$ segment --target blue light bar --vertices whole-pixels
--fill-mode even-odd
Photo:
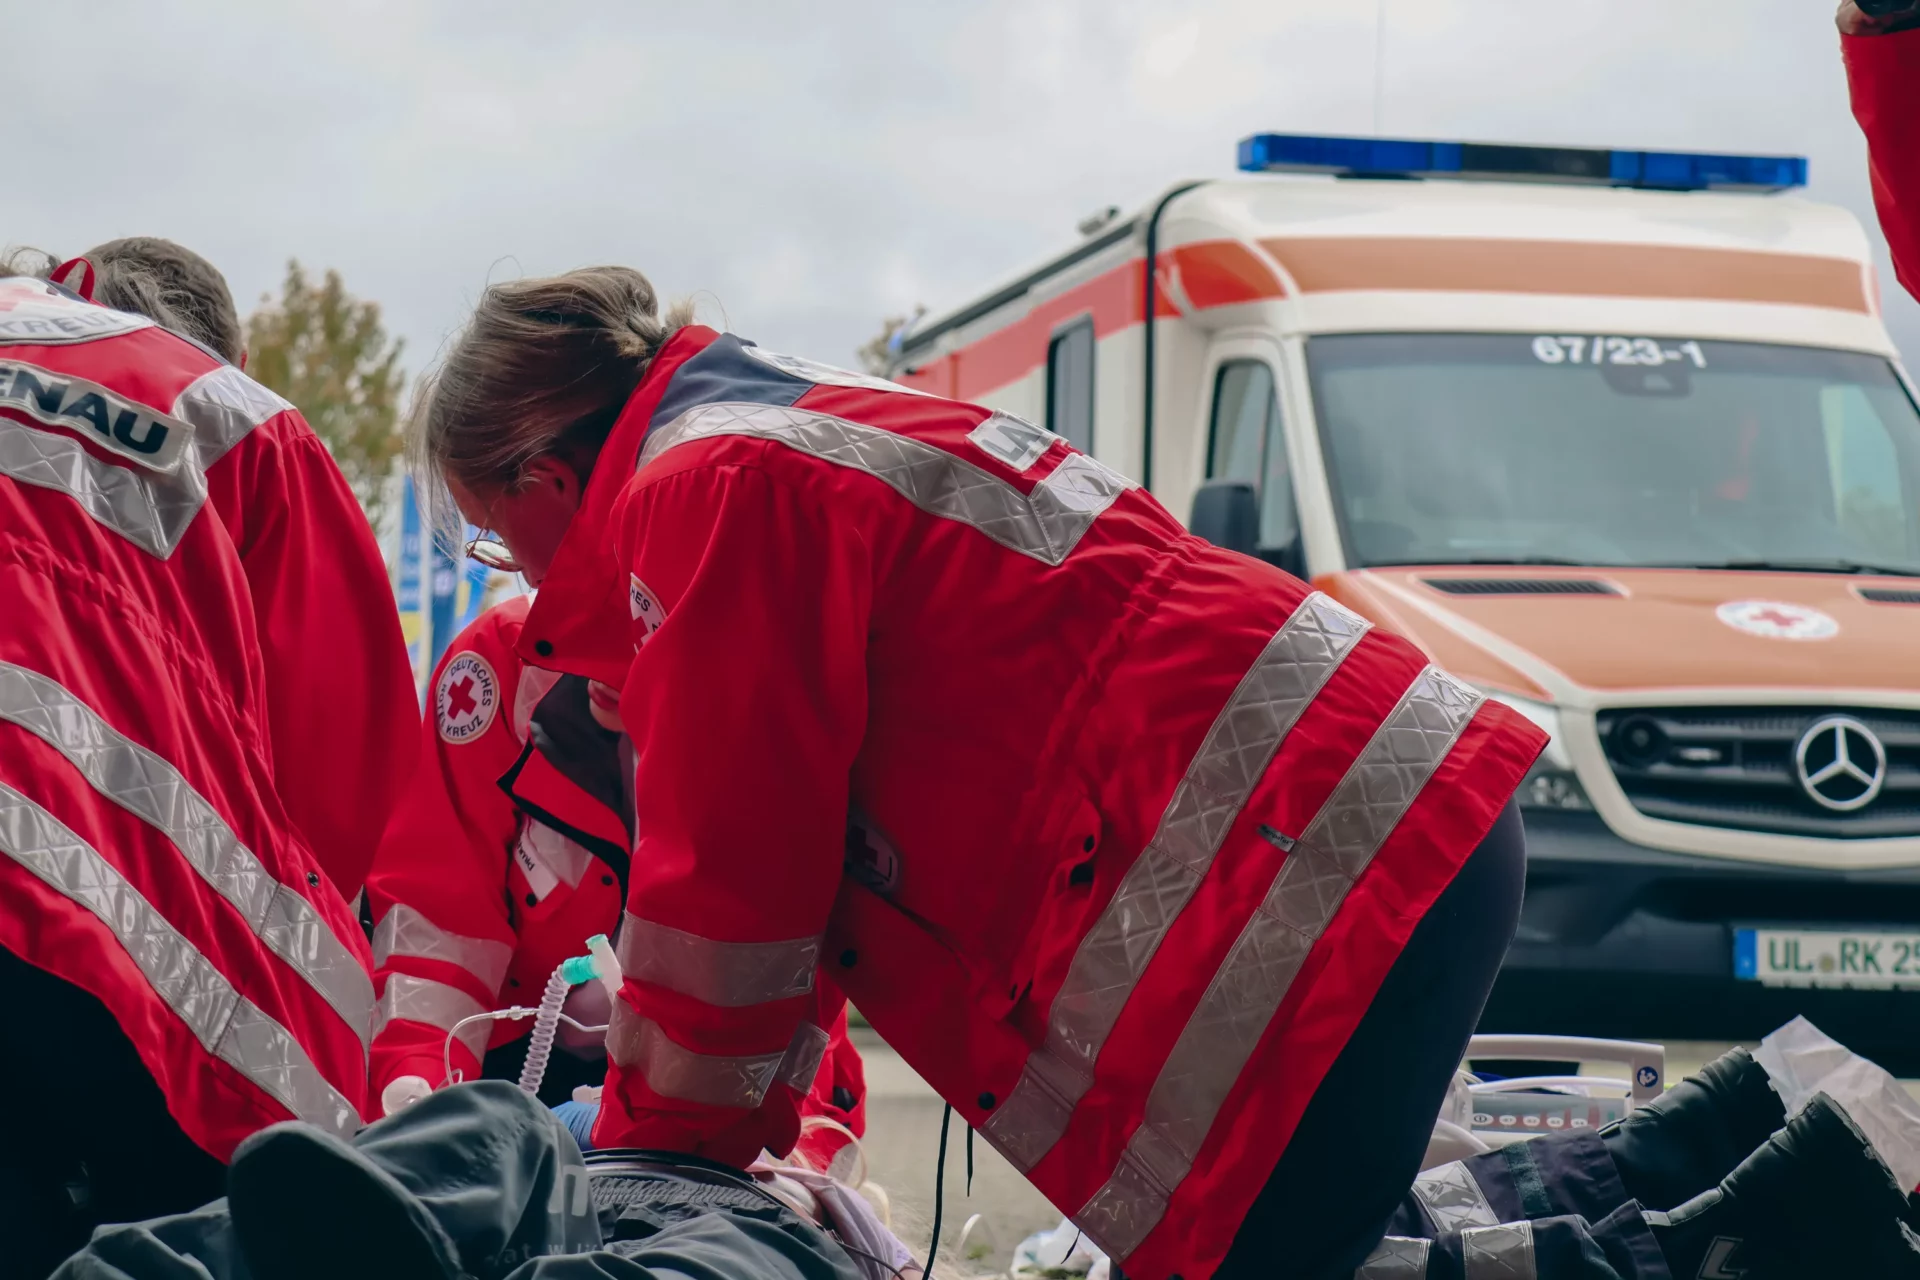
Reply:
[[[1245,172],[1323,173],[1359,177],[1526,181],[1674,190],[1778,191],[1806,186],[1808,163],[1804,157],[1728,155],[1271,134],[1255,134],[1239,142],[1238,167]]]

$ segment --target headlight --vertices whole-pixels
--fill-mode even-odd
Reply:
[[[1578,778],[1561,736],[1558,712],[1555,707],[1502,692],[1486,690],[1488,697],[1502,703],[1530,720],[1550,736],[1547,746],[1518,789],[1517,798],[1522,808],[1591,811],[1593,806]]]

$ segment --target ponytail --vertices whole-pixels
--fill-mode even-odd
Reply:
[[[691,320],[690,304],[677,304],[662,314],[653,286],[641,273],[625,267],[603,266],[489,287],[440,366],[420,385],[409,427],[409,449],[421,493],[444,495],[443,476],[481,494],[512,486],[535,457],[558,452],[585,475],[645,369],[668,339]],[[458,524],[444,500],[436,505],[439,525]]]

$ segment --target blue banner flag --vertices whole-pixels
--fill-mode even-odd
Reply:
[[[457,630],[463,630],[477,619],[484,604],[493,571],[479,561],[469,560],[464,567],[456,610],[458,617]]]
[[[441,538],[426,539],[430,579],[432,663],[436,665],[458,631],[456,624],[456,599],[461,577],[458,567]]]

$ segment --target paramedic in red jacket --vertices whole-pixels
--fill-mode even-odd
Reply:
[[[1881,226],[1890,248],[1897,277],[1909,292],[1920,298],[1920,7],[1880,18],[1870,17],[1849,0],[1837,12],[1854,113],[1868,141],[1873,190]]]
[[[373,996],[366,939],[278,796],[259,609],[243,558],[242,526],[272,526],[271,488],[238,483],[234,472],[270,471],[301,432],[290,406],[208,351],[146,318],[94,305],[39,278],[0,279],[0,701],[0,965],[12,1031],[0,1060],[0,1092],[11,1108],[0,1159],[9,1264],[32,1268],[36,1251],[84,1242],[87,1220],[125,1220],[195,1206],[221,1190],[221,1163],[246,1134],[292,1116],[344,1135],[360,1125]],[[366,599],[334,599],[339,615],[371,607]]]
[[[296,410],[266,416],[224,466],[209,471],[210,501],[233,532],[259,636],[275,790],[335,888],[350,901],[358,893],[389,813],[412,771],[417,723],[414,681],[381,553],[361,508],[325,446]],[[165,304],[181,332],[243,370],[247,359],[240,322],[223,276],[201,256],[162,238],[138,237],[107,242],[84,257],[95,274],[95,301],[141,315]]]
[[[524,664],[514,650],[532,599],[523,595],[491,608],[453,641],[436,672],[422,733],[424,764],[392,821],[369,879],[376,984],[382,992],[371,1054],[371,1100],[403,1080],[416,1089],[442,1084],[448,1056],[460,1079],[519,1078],[530,1024],[525,1021],[474,1022],[447,1041],[462,1019],[489,1009],[536,1003],[555,966],[586,951],[586,938],[600,932],[618,939],[629,863],[632,755],[606,707],[594,709],[586,680]],[[845,1035],[844,1000],[823,984],[817,1021],[832,1032],[833,1045],[812,1087],[810,1111],[862,1132],[865,1094],[860,1059]],[[600,1085],[607,1069],[599,1037],[583,1042],[564,1023],[541,1093],[552,1104],[571,1098],[575,1085]],[[590,1026],[607,1021],[602,989],[591,982],[575,990],[566,1011]],[[805,1146],[823,1169],[840,1144],[825,1127]]]
[[[792,1143],[798,1116],[781,1064],[804,1045],[816,962],[917,1072],[1137,1280],[1205,1280],[1234,1252],[1242,1274],[1269,1274],[1286,1238],[1289,1261],[1363,1258],[1408,1186],[1516,919],[1523,863],[1510,797],[1544,743],[1541,732],[1306,584],[1190,536],[1157,502],[1113,470],[1016,418],[792,358],[659,315],[650,285],[628,269],[598,268],[491,288],[422,401],[418,440],[471,522],[494,531],[540,589],[518,643],[527,660],[620,687],[645,803],[634,854],[600,1144],[679,1149],[734,1163]],[[1401,1026],[1414,1055],[1339,1067],[1381,1073],[1365,1170],[1294,1166],[1287,1148],[1425,916],[1458,926],[1460,946],[1423,965]],[[850,858],[841,839],[851,804],[883,838]],[[1331,1183],[1328,1218],[1273,1231]],[[1470,895],[1434,910],[1456,880]]]

